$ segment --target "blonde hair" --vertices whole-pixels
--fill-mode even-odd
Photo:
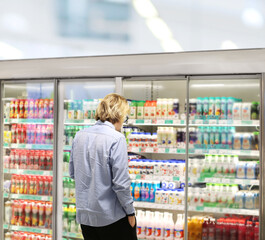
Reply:
[[[103,122],[108,121],[114,124],[118,122],[123,121],[125,120],[126,116],[129,112],[129,105],[126,99],[118,94],[113,93],[105,96],[104,98],[99,104],[96,111],[95,118],[96,120],[100,120]]]

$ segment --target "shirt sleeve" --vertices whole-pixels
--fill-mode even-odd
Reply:
[[[117,196],[119,201],[121,204],[127,215],[132,214],[135,212],[133,205],[133,199],[130,192],[130,188],[131,182],[128,170],[128,161],[127,148],[126,141],[124,137],[120,137],[118,141],[117,142],[113,144],[110,154],[110,165],[112,169],[112,174],[113,180],[112,178],[113,187],[112,187],[115,192]]]
[[[69,174],[72,179],[74,179],[75,175],[74,177],[74,163],[73,159],[74,153],[74,140],[73,140],[71,152],[69,166]]]

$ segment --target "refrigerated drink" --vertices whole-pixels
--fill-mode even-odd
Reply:
[[[209,116],[213,116],[215,113],[215,98],[214,97],[210,97],[209,100],[209,107],[208,114]]]

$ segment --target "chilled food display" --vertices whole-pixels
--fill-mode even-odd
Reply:
[[[239,99],[231,97],[207,97],[203,98],[199,97],[197,98],[193,98],[189,100],[189,113],[190,119],[206,119],[239,120],[259,120],[259,110],[260,106],[259,102],[242,102],[242,99]],[[130,119],[178,119],[180,114],[179,107],[179,99],[157,99],[157,101],[138,101],[132,100],[130,106]],[[185,113],[186,111],[186,104],[185,102]],[[185,118],[185,114],[181,116]]]
[[[13,232],[9,232],[5,233],[5,240],[52,240],[52,236],[51,235],[41,234],[34,233],[22,232],[17,231]]]
[[[4,156],[4,168],[7,169],[20,169],[39,170],[47,170],[51,171],[53,166],[53,151],[51,150],[33,150],[15,149],[11,149],[10,151],[10,155],[8,155]]]
[[[100,101],[100,99],[87,99],[83,100],[73,100],[65,101],[65,106],[64,108],[67,113],[66,115],[68,120],[77,120],[90,119],[94,119],[97,107]]]
[[[66,145],[70,145],[71,147],[74,138],[77,132],[81,130],[90,127],[86,125],[84,126],[78,126],[66,125],[64,129],[64,144]]]
[[[183,239],[184,233],[184,217],[182,214],[178,214],[178,218],[176,222],[177,223],[174,223],[173,218],[173,214],[168,212],[157,212],[137,210],[137,235],[139,239],[166,240],[166,239],[171,240],[178,240]]]
[[[8,224],[19,226],[37,227],[42,228],[46,228],[51,229],[52,227],[52,203],[50,202],[37,201],[23,200],[15,200],[13,201],[9,201],[5,202],[5,223]]]
[[[259,190],[240,190],[239,186],[235,184],[214,184],[208,183],[206,184],[196,184],[189,188],[189,194],[188,201],[191,206],[197,206],[225,208],[251,209],[259,209]]]
[[[52,196],[53,179],[52,176],[39,176],[21,175],[17,175],[13,174],[11,178],[11,182],[10,193],[13,194],[20,194],[39,195]]]
[[[63,231],[66,232],[77,233],[81,233],[81,228],[79,224],[77,224],[76,219],[76,209],[75,205],[70,204],[69,207],[65,204],[63,206]]]
[[[177,160],[173,159],[169,160],[162,160],[142,159],[132,159],[129,163],[129,173],[132,174],[138,174],[159,176],[185,177],[185,160]]]
[[[33,124],[12,124],[11,129],[11,143],[16,144],[53,144],[53,125]]]
[[[75,181],[72,179],[68,177],[64,177],[63,180],[63,192],[64,198],[75,198]]]
[[[53,118],[54,110],[54,104],[53,99],[14,99],[7,103],[7,108],[6,106],[5,111],[10,112],[5,114],[7,118],[14,119],[51,119]]]

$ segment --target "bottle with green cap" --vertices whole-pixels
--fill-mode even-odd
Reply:
[[[138,101],[137,104],[137,119],[144,119],[144,107],[145,101]]]
[[[131,100],[130,109],[130,117],[129,115],[130,119],[136,119],[137,113],[137,103],[134,99],[132,102]]]
[[[63,207],[63,230],[64,232],[68,232],[69,227],[68,224],[68,209],[66,204],[64,204]]]

